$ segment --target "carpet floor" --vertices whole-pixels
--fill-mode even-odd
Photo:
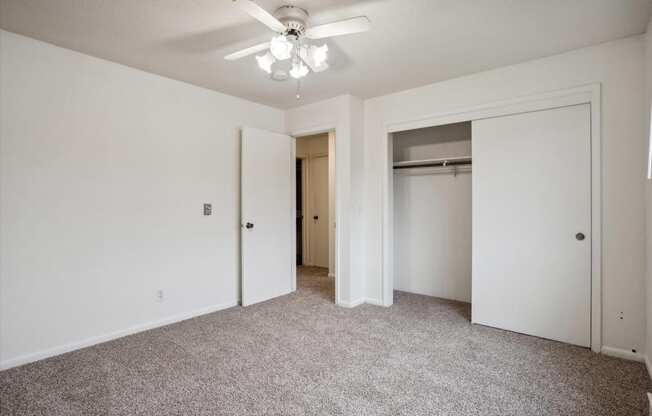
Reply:
[[[127,337],[13,369],[0,372],[0,415],[450,415],[645,415],[646,393],[651,387],[644,365],[596,354],[579,347],[470,324],[470,305],[396,291],[394,307],[388,308],[364,305],[349,310],[333,305],[333,280],[320,268],[301,268],[298,290],[292,294],[246,308],[236,307]]]

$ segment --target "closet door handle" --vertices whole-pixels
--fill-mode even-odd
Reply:
[[[318,220],[320,218],[318,216],[314,216],[313,218],[314,220]]]
[[[579,241],[583,241],[585,239],[585,235],[584,234],[580,232],[575,235],[575,238]]]
[[[254,224],[249,222],[248,221],[245,225],[245,228],[248,229],[252,229],[254,228]]]

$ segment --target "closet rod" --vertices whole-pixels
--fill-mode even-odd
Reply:
[[[428,167],[442,167],[465,166],[471,166],[473,161],[469,160],[442,160],[424,161],[419,163],[405,164],[394,164],[393,169],[406,169]]]

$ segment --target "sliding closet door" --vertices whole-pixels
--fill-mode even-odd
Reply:
[[[473,232],[472,321],[476,323],[588,347],[590,343],[591,236],[590,117],[589,104],[488,119],[473,122]]]

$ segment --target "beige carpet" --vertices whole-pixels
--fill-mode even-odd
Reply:
[[[0,414],[5,415],[515,415],[642,415],[646,406],[645,390],[652,388],[643,365],[595,354],[582,348],[470,324],[468,304],[397,292],[393,308],[364,305],[350,310],[333,306],[333,282],[322,269],[304,268],[296,293],[244,309],[238,307],[157,329],[0,373]]]

